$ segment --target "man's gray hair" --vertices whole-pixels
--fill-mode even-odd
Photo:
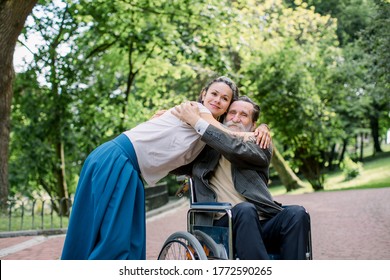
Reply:
[[[239,96],[237,100],[238,101],[242,101],[247,102],[253,105],[252,117],[252,121],[256,123],[260,115],[260,106],[258,105],[251,99],[247,96]]]

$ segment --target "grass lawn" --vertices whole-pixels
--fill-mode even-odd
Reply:
[[[373,161],[369,161],[363,164],[363,170],[361,174],[357,177],[351,180],[346,181],[344,175],[340,172],[333,174],[327,175],[326,180],[325,186],[325,190],[353,189],[360,188],[369,188],[390,187],[390,153],[388,153],[387,156]]]
[[[345,180],[345,176],[341,170],[330,173],[325,175],[325,184],[324,191],[343,190],[349,189],[370,188],[390,187],[390,148],[387,146],[385,152],[375,157],[366,157],[363,163],[363,170],[360,175],[350,180]],[[272,195],[279,195],[286,194],[286,190],[283,185],[277,184],[279,185],[271,185],[270,188]],[[303,180],[306,186],[307,187],[293,191],[288,194],[299,194],[312,192],[314,191],[311,186],[307,181]]]

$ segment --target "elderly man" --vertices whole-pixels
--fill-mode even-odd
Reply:
[[[230,202],[233,206],[232,210],[233,230],[233,245],[236,256],[240,259],[269,259],[269,253],[278,253],[282,259],[305,259],[308,240],[308,232],[310,228],[310,217],[302,206],[293,206],[283,207],[278,203],[274,201],[268,189],[269,173],[269,167],[272,155],[272,146],[265,149],[260,148],[254,141],[244,141],[238,137],[232,138],[215,127],[205,123],[203,129],[199,129],[203,121],[195,111],[187,105],[178,109],[177,116],[193,126],[197,123],[198,131],[207,145],[202,152],[192,164],[183,167],[175,172],[190,174],[194,179],[196,197],[198,202]],[[254,131],[261,109],[250,98],[243,96],[231,104],[224,122],[225,126],[234,131],[249,132]],[[228,220],[226,215],[221,217],[214,214],[197,214],[196,223],[202,225],[228,226]]]

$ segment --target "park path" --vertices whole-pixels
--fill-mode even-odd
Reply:
[[[307,194],[274,196],[276,200],[284,204],[301,204],[309,211],[311,218],[313,246],[313,256],[315,260],[390,260],[390,188],[383,188],[379,189],[370,189],[311,193]],[[64,239],[64,235],[57,235],[53,236],[37,236],[5,238],[0,238],[0,260],[56,260],[60,257]],[[186,214],[189,205],[187,199],[180,199],[165,206],[163,210],[147,217],[147,259],[151,260],[156,259],[163,243],[171,233],[182,230],[186,231]]]

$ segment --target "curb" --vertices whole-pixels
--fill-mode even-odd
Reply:
[[[7,247],[3,249],[0,249],[0,258],[10,255],[29,248],[43,243],[50,239],[55,238],[63,236],[61,235],[45,236],[41,235],[40,236],[36,236],[28,240],[19,243],[12,246]]]
[[[24,240],[16,244],[0,249],[0,259],[4,257],[18,252],[43,243],[51,239],[60,237],[64,237],[67,231],[67,227],[62,229],[35,230],[29,230],[10,232],[0,232],[0,239],[13,238],[30,236],[33,238],[26,240]],[[184,197],[180,198],[172,197],[166,204],[158,208],[146,212],[146,222],[160,217],[160,216],[175,210],[178,208],[189,204],[188,198]]]
[[[34,230],[30,230],[16,231],[0,232],[0,238],[7,238],[25,236],[40,236],[40,235],[44,236],[57,235],[66,234],[67,230],[67,228],[62,228],[64,229],[54,229]]]

